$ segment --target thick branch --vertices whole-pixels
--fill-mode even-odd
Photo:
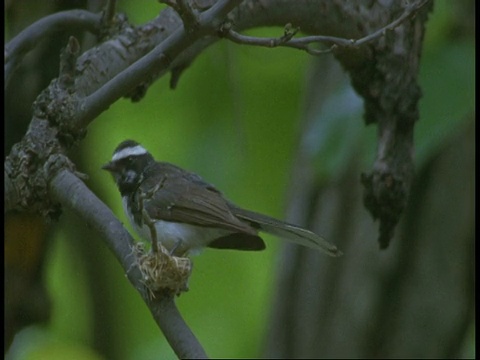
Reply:
[[[99,89],[79,103],[77,115],[75,121],[77,128],[85,128],[90,122],[102,112],[106,110],[111,104],[130,91],[135,86],[157,73],[168,68],[172,60],[176,58],[189,47],[203,37],[214,35],[225,18],[230,11],[242,1],[240,0],[221,0],[209,9],[197,17],[198,27],[194,33],[188,32],[181,26],[145,56],[133,64],[127,69],[121,72]]]
[[[129,280],[145,301],[155,320],[173,349],[179,358],[203,358],[207,357],[202,347],[181,316],[176,307],[172,296],[165,296],[152,299],[142,281],[142,277],[133,254],[133,239],[107,206],[101,201],[71,172],[63,170],[54,177],[50,183],[49,189],[52,197],[85,221],[104,238],[108,246],[122,266]]]
[[[55,32],[64,31],[70,31],[75,28],[84,29],[93,32],[98,32],[102,18],[102,14],[96,14],[83,10],[73,10],[56,13],[45,17],[36,22],[21,32],[9,42],[5,45],[4,52],[5,60],[4,70],[5,88],[23,56],[37,45],[39,41]]]

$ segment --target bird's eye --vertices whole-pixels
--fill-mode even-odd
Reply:
[[[128,156],[127,158],[127,162],[130,163],[134,162],[133,161],[133,157],[132,156]]]

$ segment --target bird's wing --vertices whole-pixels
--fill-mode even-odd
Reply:
[[[155,176],[145,176],[146,180],[142,183],[141,188],[145,195],[143,205],[151,218],[196,225],[200,226],[221,228],[235,232],[241,232],[252,235],[256,235],[257,231],[247,223],[240,220],[231,212],[227,201],[220,192],[211,185],[205,182],[198,176],[169,164],[161,163],[157,166],[171,166],[168,172],[154,171]],[[156,187],[155,193],[149,197],[148,190]]]

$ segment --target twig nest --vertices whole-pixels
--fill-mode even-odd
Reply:
[[[149,289],[152,297],[155,297],[155,293],[164,292],[178,296],[183,292],[188,291],[188,280],[190,276],[193,264],[189,258],[172,256],[164,247],[159,244],[159,251],[155,252],[151,250],[147,253],[144,248],[144,244],[140,242],[135,245],[134,250],[137,260],[138,267],[142,273],[145,286]]]

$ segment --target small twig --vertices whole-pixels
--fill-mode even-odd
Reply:
[[[98,32],[100,27],[102,18],[101,14],[94,14],[90,12],[82,10],[73,10],[56,13],[43,18],[26,28],[5,45],[4,52],[4,69],[5,89],[8,83],[11,78],[20,61],[24,56],[28,52],[38,45],[39,41],[55,32],[68,30],[69,31],[75,28],[79,28],[87,30],[94,33]]]
[[[199,25],[197,12],[191,7],[187,0],[160,0],[175,10],[182,20],[185,28],[187,32],[191,32],[198,28]]]
[[[73,89],[74,85],[75,77],[75,71],[76,61],[78,57],[80,50],[80,45],[78,41],[75,37],[71,36],[66,47],[62,51],[60,57],[60,67],[58,81],[59,86],[64,90],[68,90]]]
[[[303,50],[312,55],[318,55],[332,51],[335,45],[328,49],[324,50],[311,49],[308,44],[315,42],[328,41],[319,39],[320,38],[330,38],[332,37],[316,36],[312,36],[295,39],[288,39],[286,40],[284,36],[277,38],[263,38],[243,35],[230,29],[222,34],[226,38],[238,44],[246,45],[259,46],[271,48],[276,47],[288,47]],[[308,41],[304,40],[308,38]]]
[[[349,39],[332,36],[325,36],[321,35],[307,36],[299,38],[293,38],[297,31],[293,32],[291,36],[287,36],[287,32],[290,24],[287,24],[284,35],[278,38],[265,38],[243,35],[231,29],[231,27],[228,23],[224,25],[220,31],[220,35],[238,44],[267,47],[271,48],[276,47],[288,47],[303,50],[312,55],[318,55],[327,53],[332,51],[338,47],[357,47],[377,39],[385,35],[386,31],[392,30],[416,12],[431,0],[425,0],[408,5],[400,17],[382,28],[360,39]],[[333,43],[329,48],[321,50],[311,48],[309,45],[313,43]]]
[[[104,20],[106,24],[110,24],[111,22],[114,18],[116,11],[116,7],[117,1],[115,0],[108,0],[105,6],[105,15]]]
[[[171,72],[171,76],[169,84],[170,89],[174,90],[177,87],[180,77],[187,68],[189,67],[190,63],[185,63],[172,68]]]
[[[357,40],[351,40],[355,43],[351,46],[359,46],[365,43],[384,36],[387,30],[392,30],[398,26],[413,14],[419,10],[431,0],[422,0],[424,1],[415,2],[411,4],[407,5],[403,14],[396,20],[382,28],[369,35]]]

